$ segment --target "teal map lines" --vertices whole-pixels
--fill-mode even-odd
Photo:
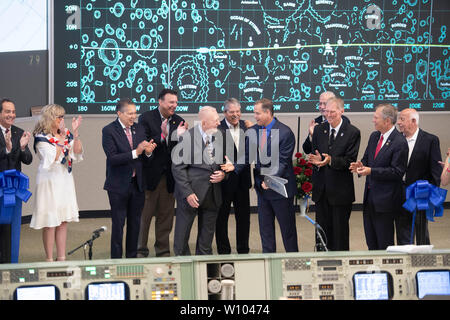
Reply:
[[[276,110],[283,112],[316,112],[319,93],[330,90],[343,97],[348,111],[371,111],[381,101],[392,103],[400,108],[411,107],[423,110],[450,111],[450,43],[447,29],[449,25],[450,2],[439,0],[290,0],[130,0],[95,0],[73,1],[55,1],[55,102],[65,105],[74,113],[114,113],[117,99],[127,96],[134,99],[140,112],[155,108],[159,91],[167,86],[179,91],[178,112],[197,112],[203,105],[212,105],[220,109],[227,97],[235,97],[241,101],[245,111],[251,112],[255,101],[263,97],[273,99]]]

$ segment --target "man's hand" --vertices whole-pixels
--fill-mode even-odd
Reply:
[[[11,130],[9,130],[8,133],[5,134],[5,140],[6,148],[8,152],[11,152],[12,148],[11,134]]]
[[[150,143],[149,141],[147,145],[144,149],[146,154],[149,155],[153,152],[157,145],[157,144],[153,142],[155,141],[152,139],[151,138]]]
[[[179,137],[185,133],[188,129],[188,125],[187,122],[183,121],[181,121],[177,128],[177,133],[178,137]]]
[[[24,132],[20,140],[20,147],[22,151],[24,151],[29,142],[29,141],[31,137],[31,133],[29,132]]]
[[[136,153],[138,156],[142,154],[143,151],[147,148],[148,148],[148,146],[149,142],[148,142],[144,140],[144,141],[141,142],[136,149]]]
[[[249,120],[244,120],[245,125],[247,129],[253,126],[254,124]]]
[[[359,174],[361,176],[366,176],[371,174],[371,169],[370,167],[362,166],[363,167],[358,167],[356,170],[357,174]]]
[[[268,190],[270,188],[265,184],[264,180],[261,184],[261,186],[264,190]]]
[[[321,167],[326,165],[330,163],[331,161],[331,156],[325,153],[319,154],[318,150],[316,150],[315,154],[310,154],[308,160],[309,162],[318,167]],[[322,157],[324,158],[322,161]]]
[[[216,170],[210,177],[210,182],[213,183],[218,183],[222,181],[225,177],[225,173],[223,171],[219,170]]]
[[[234,171],[235,167],[234,166],[227,156],[225,156],[226,162],[226,163],[221,165],[221,170],[223,170],[225,172],[229,172]]]
[[[317,127],[318,123],[316,123],[314,119],[310,121],[309,128],[309,133],[311,137],[313,136],[313,132],[316,125]]]
[[[359,160],[355,162],[353,162],[351,163],[349,169],[352,173],[358,173],[357,170],[359,168],[363,167],[363,165],[361,161]]]
[[[189,205],[193,208],[198,208],[199,206],[199,200],[195,193],[191,193],[186,199]]]

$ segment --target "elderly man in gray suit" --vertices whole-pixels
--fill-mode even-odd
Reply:
[[[192,226],[196,216],[198,217],[198,232],[196,246],[196,255],[203,255],[212,254],[212,245],[215,229],[216,219],[222,202],[221,181],[226,177],[226,173],[235,169],[230,162],[226,163],[224,135],[222,131],[218,129],[220,123],[218,114],[215,108],[205,106],[199,112],[200,123],[182,135],[179,142],[172,152],[172,170],[175,182],[175,196],[177,200],[177,207],[174,240],[174,255],[191,255],[188,243]]]

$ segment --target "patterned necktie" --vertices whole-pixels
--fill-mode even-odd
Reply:
[[[161,139],[166,141],[167,142],[168,138],[167,140],[168,134],[167,126],[168,122],[168,119],[164,119],[164,120],[161,125]]]
[[[331,132],[329,139],[329,146],[332,146],[335,140],[335,132],[336,132],[334,128],[333,129],[332,127]]]
[[[126,127],[125,130],[128,141],[130,145],[131,149],[133,149],[133,147],[132,136],[131,131],[129,127]],[[135,177],[135,169],[133,169],[133,172],[132,177]]]
[[[131,131],[129,127],[126,127],[125,129],[126,135],[128,139],[131,149],[133,149],[133,147],[132,136]]]
[[[375,152],[374,159],[376,158],[382,146],[383,140],[383,135],[381,135],[376,148]]]
[[[214,161],[213,156],[213,150],[211,140],[209,136],[207,136],[206,139],[205,143],[206,149],[207,152],[209,157],[210,163],[211,165]]]

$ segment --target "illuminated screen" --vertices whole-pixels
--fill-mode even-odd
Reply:
[[[59,291],[57,287],[53,285],[43,285],[41,286],[25,286],[16,288],[14,295],[14,300],[59,300]]]
[[[419,299],[423,298],[427,295],[450,295],[450,271],[444,271],[432,270],[434,271],[428,270],[430,271],[421,271],[417,272],[416,276],[417,288],[417,294]]]
[[[129,300],[129,290],[127,285],[123,282],[104,282],[102,283],[90,283],[86,288],[86,300]]]
[[[319,94],[329,89],[344,98],[347,111],[372,111],[380,102],[389,102],[400,108],[410,107],[422,110],[450,111],[450,79],[450,43],[448,38],[450,2],[421,0],[412,1],[296,0],[283,1],[263,0],[188,0],[73,1],[55,1],[54,39],[55,49],[54,100],[67,108],[68,113],[115,113],[115,103],[119,98],[130,97],[136,102],[138,113],[156,108],[158,93],[165,87],[179,91],[177,112],[197,113],[200,107],[210,104],[220,110],[226,98],[234,97],[241,101],[243,112],[251,112],[255,101],[264,97],[274,100],[274,110],[284,112],[316,112]]]
[[[390,292],[390,288],[392,285],[391,280],[387,272],[381,272],[379,273],[356,273],[353,278],[355,300],[387,300],[391,297]]]
[[[47,0],[2,0],[0,3],[0,52],[34,51],[43,50],[47,50]]]

